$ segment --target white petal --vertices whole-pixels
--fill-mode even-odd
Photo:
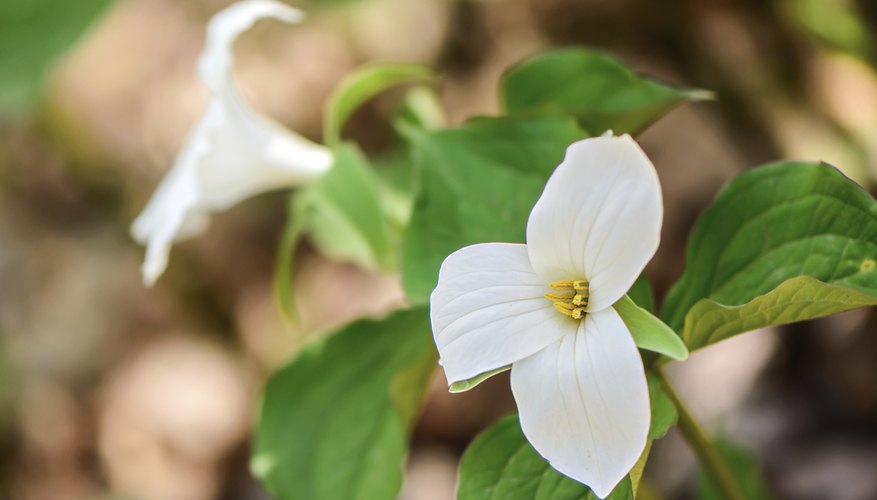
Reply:
[[[533,208],[527,225],[527,244],[531,262],[535,270],[549,282],[557,280],[586,279],[590,282],[589,310],[594,311],[609,307],[628,290],[658,247],[663,213],[660,185],[654,167],[633,139],[626,135],[618,137],[603,137],[586,139],[572,144],[568,149],[564,160],[549,179],[542,195]]]
[[[513,364],[511,376],[512,390],[517,403],[522,430],[532,445],[558,471],[588,486],[603,499],[630,471],[645,447],[650,423],[650,411],[648,389],[641,358],[628,330],[613,308],[608,309],[588,314],[576,333],[568,335],[536,354]]]
[[[164,271],[173,242],[202,231],[207,225],[210,213],[225,209],[253,195],[270,190],[298,185],[321,175],[331,166],[332,156],[328,149],[298,136],[251,109],[241,96],[232,76],[232,48],[235,38],[260,18],[273,17],[296,23],[302,16],[300,12],[279,2],[267,0],[249,0],[234,5],[216,15],[208,26],[207,45],[199,61],[199,74],[212,93],[207,109],[194,128],[171,169],[142,213],[132,224],[132,234],[138,241],[147,245],[146,259],[143,266],[144,282],[150,286]]]
[[[238,36],[252,27],[255,22],[264,18],[273,18],[296,24],[304,20],[304,14],[297,9],[275,0],[247,0],[238,2],[215,14],[208,24],[205,47],[198,61],[198,69],[200,77],[209,88],[215,92],[220,92],[222,87],[230,79],[233,66],[233,45]]]
[[[437,285],[431,296],[431,319],[436,344],[449,383],[459,382],[507,365],[531,355],[556,341],[565,334],[575,331],[576,322],[556,312],[551,302],[543,297],[549,289],[530,267],[525,245],[517,244],[488,243],[466,247],[450,255],[442,264]]]

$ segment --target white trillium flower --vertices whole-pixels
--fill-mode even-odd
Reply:
[[[654,167],[633,139],[626,135],[586,139],[572,144],[532,210],[527,227],[527,244],[488,243],[468,246],[448,256],[441,267],[437,286],[431,296],[431,322],[445,374],[450,384],[480,380],[511,366],[511,386],[517,404],[522,431],[536,450],[558,471],[590,487],[602,499],[627,475],[644,450],[650,425],[650,403],[643,363],[630,332],[613,306],[630,288],[658,247],[663,210],[660,186]]]
[[[304,18],[301,12],[280,2],[269,0],[248,0],[233,5],[215,15],[208,25],[205,49],[198,62],[198,75],[211,92],[211,98],[203,115],[195,126],[187,142],[178,155],[173,166],[158,188],[147,206],[134,222],[131,231],[135,239],[146,246],[146,256],[142,269],[145,285],[151,285],[165,271],[172,243],[196,234],[206,229],[210,213],[226,209],[249,197],[271,190],[299,185],[320,176],[330,168],[333,156],[327,148],[303,138],[253,110],[244,100],[233,79],[233,44],[237,37],[261,18],[274,18],[296,24]]]

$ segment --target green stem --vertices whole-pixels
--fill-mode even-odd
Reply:
[[[727,463],[718,451],[701,426],[694,418],[684,402],[661,370],[659,374],[662,380],[664,390],[676,407],[678,414],[678,426],[683,436],[700,462],[705,471],[716,485],[720,493],[725,500],[746,500],[745,495]]]

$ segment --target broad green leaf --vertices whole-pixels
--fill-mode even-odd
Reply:
[[[41,81],[45,70],[63,52],[69,49],[112,0],[3,0],[0,4],[0,87],[0,108],[25,109],[34,104],[42,88]]]
[[[651,409],[651,421],[650,425],[649,438],[653,440],[661,438],[668,432],[670,428],[676,425],[678,418],[678,413],[671,399],[665,394],[660,378],[649,372],[647,377]]]
[[[716,440],[715,444],[719,453],[725,460],[745,496],[749,500],[769,500],[773,498],[765,486],[760,467],[756,459],[746,450],[739,447],[726,440]],[[722,500],[726,497],[710,479],[707,475],[701,472],[697,482],[697,500]]]
[[[570,48],[539,55],[525,61],[507,73],[502,82],[502,94],[505,107],[509,114],[568,116],[574,116],[584,129],[596,136],[610,129],[616,134],[639,132],[682,102],[712,99],[712,94],[706,91],[677,89],[637,75],[616,58],[604,52],[581,48]]]
[[[685,360],[688,356],[688,350],[678,335],[662,321],[638,305],[626,294],[620,299],[613,306],[621,317],[633,336],[636,345],[640,348],[659,353],[677,360]]]
[[[439,266],[447,255],[464,246],[484,242],[523,242],[529,212],[542,190],[547,179],[562,159],[567,145],[583,136],[573,120],[559,118],[535,119],[480,119],[471,121],[461,128],[419,133],[412,137],[415,160],[420,168],[419,191],[416,197],[411,222],[404,244],[403,283],[412,303],[426,303],[436,283]]]
[[[529,444],[521,431],[517,415],[510,415],[500,420],[474,440],[464,454],[461,461],[457,500],[594,500],[598,498],[586,486],[555,471]],[[625,478],[607,498],[617,500],[633,498],[630,478]]]
[[[382,321],[361,321],[318,343],[310,346],[294,361],[271,377],[266,387],[251,465],[254,472],[277,498],[315,500],[392,500],[401,486],[407,435],[427,387],[430,373],[437,365],[430,331],[428,310],[421,308],[396,313]]]
[[[852,288],[830,285],[808,276],[800,276],[789,279],[767,294],[761,295],[741,306],[726,306],[709,299],[702,300],[696,303],[686,316],[683,337],[687,345],[694,350],[710,345],[738,334],[754,330],[769,325],[781,325],[863,307],[877,305],[877,296],[864,294]]]
[[[757,328],[819,317],[872,304],[877,295],[877,202],[866,192],[828,164],[783,162],[747,171],[730,183],[697,222],[688,243],[686,271],[668,294],[662,316],[672,328],[682,333],[689,349],[696,349],[739,333]]]
[[[327,144],[334,145],[341,141],[341,129],[348,119],[357,108],[376,95],[390,88],[398,85],[425,81],[432,76],[431,70],[426,66],[400,63],[377,63],[367,65],[346,76],[338,85],[329,98],[326,105],[324,120],[324,138]]]
[[[331,169],[318,181],[295,194],[294,219],[291,223],[300,223],[317,247],[328,256],[355,263],[367,269],[392,269],[397,258],[391,236],[391,231],[379,193],[380,187],[375,175],[358,149],[351,145],[341,145],[334,149],[335,161]],[[300,218],[300,222],[294,222],[295,218]]]

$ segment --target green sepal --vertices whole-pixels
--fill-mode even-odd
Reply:
[[[688,350],[679,335],[658,318],[643,308],[639,306],[626,294],[612,306],[621,317],[631,333],[636,344],[640,348],[659,353],[680,361],[688,358]]]
[[[511,365],[507,365],[502,367],[483,373],[469,379],[452,383],[449,388],[449,392],[454,393],[458,393],[468,391],[494,375],[504,372],[511,369]]]

